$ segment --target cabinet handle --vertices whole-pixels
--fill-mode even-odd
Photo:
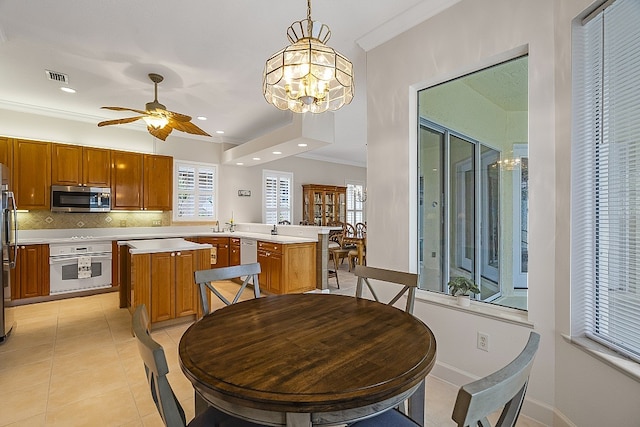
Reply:
[[[181,254],[181,252],[177,252],[177,256],[180,256]]]
[[[174,255],[176,254],[172,252],[170,255],[172,257],[176,256]]]

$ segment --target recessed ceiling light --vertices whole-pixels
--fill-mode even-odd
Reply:
[[[61,89],[61,90],[68,93],[76,93],[76,90],[69,87],[64,86],[59,88]]]
[[[298,147],[306,147],[309,145],[305,143],[300,143],[296,145],[298,145]]]
[[[215,132],[218,134],[222,134],[226,133],[222,130],[219,130]]]
[[[238,162],[235,164],[240,166],[245,164],[242,162]]]
[[[202,121],[206,121],[207,119],[207,117],[203,116],[197,116],[197,119]]]
[[[279,151],[273,151],[272,154],[279,155],[283,153]]]
[[[259,157],[255,157],[253,158],[252,159],[252,160],[257,161],[261,160],[261,158]]]

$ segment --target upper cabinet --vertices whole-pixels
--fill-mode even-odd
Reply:
[[[60,144],[52,144],[52,185],[86,186],[93,187],[110,187],[111,179],[111,151],[107,149]]]
[[[47,142],[20,140],[15,140],[14,151],[14,156],[12,176],[12,184],[18,209],[50,209],[51,162],[51,144]]]
[[[160,210],[165,211],[172,210],[173,170],[173,158],[169,156],[151,155],[144,155],[143,165],[144,169],[143,209],[152,210]]]
[[[139,210],[160,210],[167,211],[172,209],[172,192],[173,158],[169,156],[151,155],[145,155],[136,153],[117,151],[112,151],[111,157],[112,161],[112,209]]]
[[[141,209],[143,205],[143,154],[119,151],[111,151],[111,158],[112,163],[111,172],[112,193],[111,197],[112,209],[116,209],[134,210]]]
[[[325,226],[335,223],[340,222],[344,223],[346,216],[346,187],[311,184],[303,185],[303,220],[310,225]]]

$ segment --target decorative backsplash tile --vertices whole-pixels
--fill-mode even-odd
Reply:
[[[125,212],[113,211],[106,213],[57,213],[44,210],[40,211],[18,212],[18,219],[19,229],[24,230],[47,229],[103,228],[116,227],[145,227],[158,226],[158,220],[162,226],[170,226],[172,221],[172,212]]]

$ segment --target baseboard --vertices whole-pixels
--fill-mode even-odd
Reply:
[[[526,396],[521,414],[538,422],[548,426],[561,427],[577,427],[568,420],[568,419],[558,412],[553,407]],[[430,374],[439,379],[458,387],[478,379],[466,372],[442,362],[437,362]]]

